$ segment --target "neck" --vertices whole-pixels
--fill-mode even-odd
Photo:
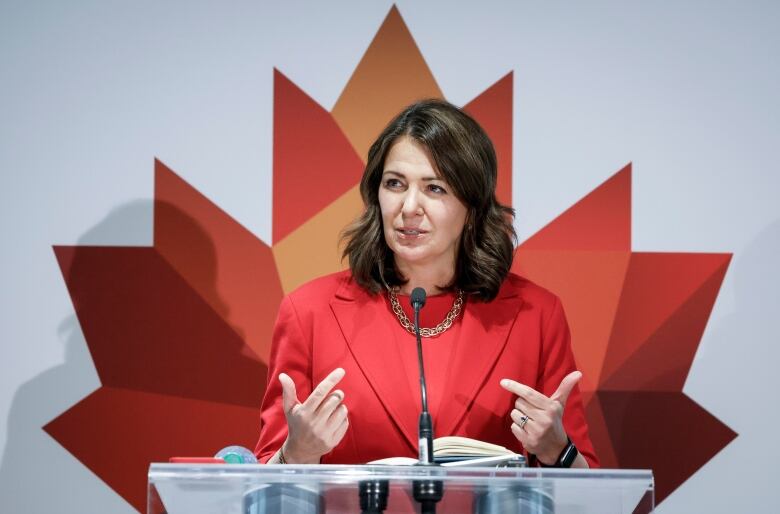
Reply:
[[[445,286],[451,283],[454,276],[454,265],[445,267],[425,265],[417,265],[400,262],[396,262],[396,265],[403,276],[407,279],[407,283],[401,286],[401,293],[409,295],[415,287],[422,287],[428,295],[438,294],[442,292],[441,286]]]

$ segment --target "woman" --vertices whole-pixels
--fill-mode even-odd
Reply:
[[[287,296],[282,302],[274,334],[268,385],[262,407],[260,440],[255,451],[262,463],[360,463],[391,456],[416,456],[419,391],[415,338],[408,322],[412,315],[408,296],[415,287],[423,287],[429,296],[419,322],[429,337],[423,341],[429,404],[436,436],[457,435],[492,442],[529,455],[541,465],[585,467],[598,465],[588,435],[568,330],[560,302],[553,294],[510,272],[513,253],[512,209],[499,205],[495,196],[497,173],[495,151],[487,135],[471,117],[445,101],[429,100],[410,105],[389,124],[370,149],[360,188],[366,210],[345,233],[345,252],[351,270],[314,280]]]

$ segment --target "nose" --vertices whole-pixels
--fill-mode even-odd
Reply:
[[[402,215],[405,217],[413,217],[419,215],[421,215],[423,210],[420,201],[419,192],[414,188],[409,188],[407,191],[403,201],[402,210]]]

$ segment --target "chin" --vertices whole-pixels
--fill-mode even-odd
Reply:
[[[433,256],[427,249],[419,248],[412,248],[396,245],[396,248],[391,248],[396,258],[400,259],[408,263],[417,264],[428,260]]]

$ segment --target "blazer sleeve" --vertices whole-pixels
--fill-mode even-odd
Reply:
[[[278,377],[281,372],[288,374],[295,383],[298,399],[304,401],[310,394],[312,389],[311,354],[311,340],[305,336],[292,299],[288,295],[282,301],[274,328],[266,388],[261,407],[259,440],[254,451],[260,462],[265,463],[277,452],[287,438],[287,423],[282,404],[282,389]]]
[[[547,396],[551,396],[557,389],[564,377],[577,369],[572,349],[570,332],[560,300],[556,297],[550,316],[544,323],[542,330],[542,337],[543,341],[540,374],[538,381],[538,390]],[[591,468],[599,467],[599,462],[595,454],[588,432],[581,392],[578,383],[572,390],[564,407],[563,423],[566,433],[586,460]]]

